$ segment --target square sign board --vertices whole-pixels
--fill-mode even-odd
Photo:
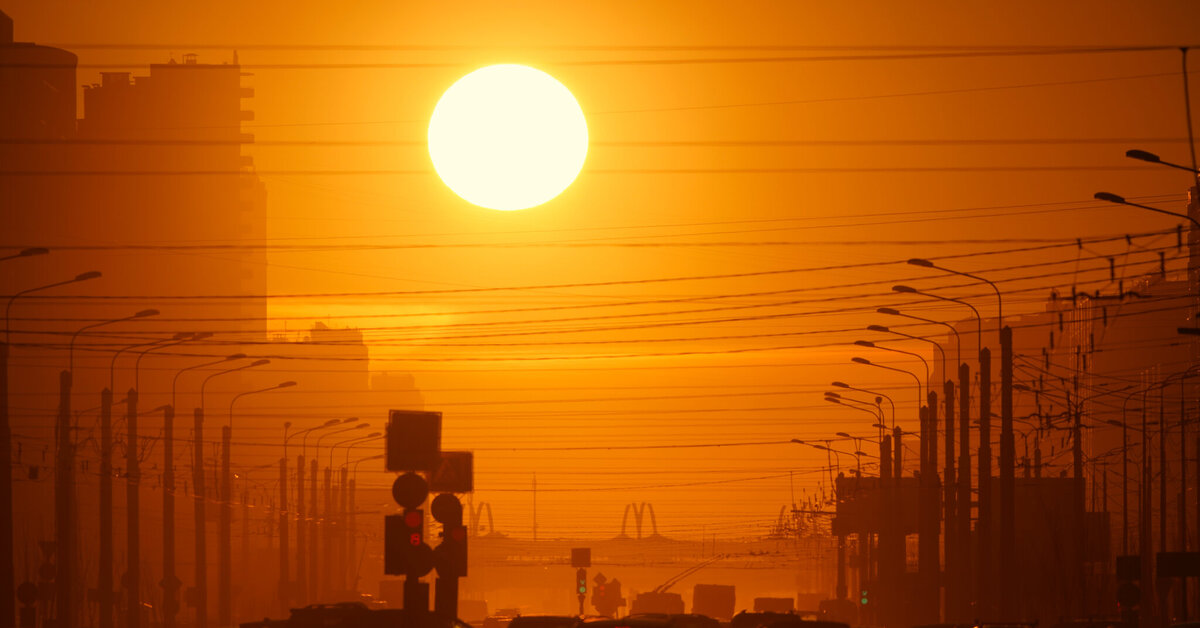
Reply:
[[[391,471],[437,471],[441,463],[440,439],[442,414],[438,412],[420,411],[390,410],[386,436],[386,470]]]
[[[473,491],[473,452],[449,452],[441,452],[441,459],[437,470],[431,473],[429,477],[429,491],[443,493],[468,493]]]

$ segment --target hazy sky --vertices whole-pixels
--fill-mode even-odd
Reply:
[[[1123,158],[1135,146],[1187,164],[1179,50],[1129,50],[1199,43],[1200,4],[1192,2],[596,2],[80,2],[8,1],[18,40],[60,45],[80,55],[79,84],[98,82],[99,66],[125,65],[132,71],[195,51],[205,63],[240,59],[254,88],[251,154],[267,186],[272,244],[313,244],[312,250],[270,252],[272,293],[396,291],[390,297],[273,300],[268,329],[307,329],[313,316],[365,329],[375,370],[412,373],[430,408],[445,410],[447,447],[477,450],[477,499],[493,503],[500,529],[523,535],[530,529],[532,482],[537,471],[539,529],[556,536],[613,534],[625,503],[653,501],[665,534],[744,530],[774,518],[780,506],[818,490],[826,457],[797,445],[565,451],[578,446],[667,446],[833,438],[838,431],[869,437],[870,416],[821,403],[821,393],[833,378],[894,392],[904,417],[913,414],[910,381],[853,366],[843,345],[869,333],[854,331],[876,321],[875,307],[897,304],[891,284],[955,285],[902,264],[862,267],[865,263],[999,251],[1175,228],[1176,220],[1092,202],[1101,188],[1181,211],[1187,175]],[[525,63],[553,74],[576,95],[588,120],[592,145],[582,174],[560,198],[534,209],[504,214],[468,205],[433,174],[424,143],[427,119],[443,90],[474,68],[496,63]],[[1008,313],[1040,311],[1051,288],[1113,291],[1104,257],[1131,251],[1123,241],[959,258],[948,264],[1006,282]],[[1173,235],[1137,240],[1125,277],[1153,269],[1161,246],[1178,269]],[[343,410],[382,420],[383,407],[366,395]],[[989,290],[972,286],[955,290],[994,314]],[[955,318],[963,312],[930,305],[929,316]],[[262,424],[260,438],[275,439],[279,427]],[[713,505],[726,502],[731,512],[712,515]]]

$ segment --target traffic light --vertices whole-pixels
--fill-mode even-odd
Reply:
[[[587,580],[587,570],[584,568],[579,568],[576,573],[576,591],[581,596],[586,595],[588,589]]]
[[[467,577],[467,528],[462,525],[445,525],[442,534],[443,539],[434,551],[434,563],[439,576],[443,578],[462,577]]]
[[[864,588],[860,592],[860,604],[865,606],[869,604],[869,590]]]
[[[402,514],[385,516],[385,573],[391,575],[412,575],[418,577],[425,575],[432,569],[432,550],[424,541],[424,511],[419,509],[406,509]]]

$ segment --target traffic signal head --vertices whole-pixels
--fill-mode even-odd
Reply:
[[[860,593],[860,603],[863,605],[869,605],[869,589],[862,589]]]
[[[445,525],[442,534],[442,541],[434,551],[434,563],[440,577],[446,578],[467,576],[467,530],[465,526],[459,525]]]
[[[587,570],[584,568],[579,568],[576,573],[576,590],[579,595],[583,595],[587,593],[588,586],[587,585]]]
[[[403,513],[404,537],[410,546],[417,546],[424,542],[424,532],[423,525],[424,521],[423,510],[416,509],[407,510]]]
[[[424,514],[422,510],[407,510],[402,514],[385,516],[385,573],[391,575],[412,575],[419,577],[429,572],[432,567],[432,550],[424,541]]]

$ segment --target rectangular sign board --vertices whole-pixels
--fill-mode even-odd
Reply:
[[[386,470],[391,471],[436,471],[441,463],[440,443],[442,414],[438,412],[424,411],[390,410],[389,414],[386,437]]]
[[[430,491],[437,493],[467,493],[473,491],[473,452],[455,451],[457,452],[441,452],[441,458],[437,469],[430,474],[428,482]]]
[[[571,548],[571,566],[575,568],[587,568],[591,566],[591,553],[590,548]]]

